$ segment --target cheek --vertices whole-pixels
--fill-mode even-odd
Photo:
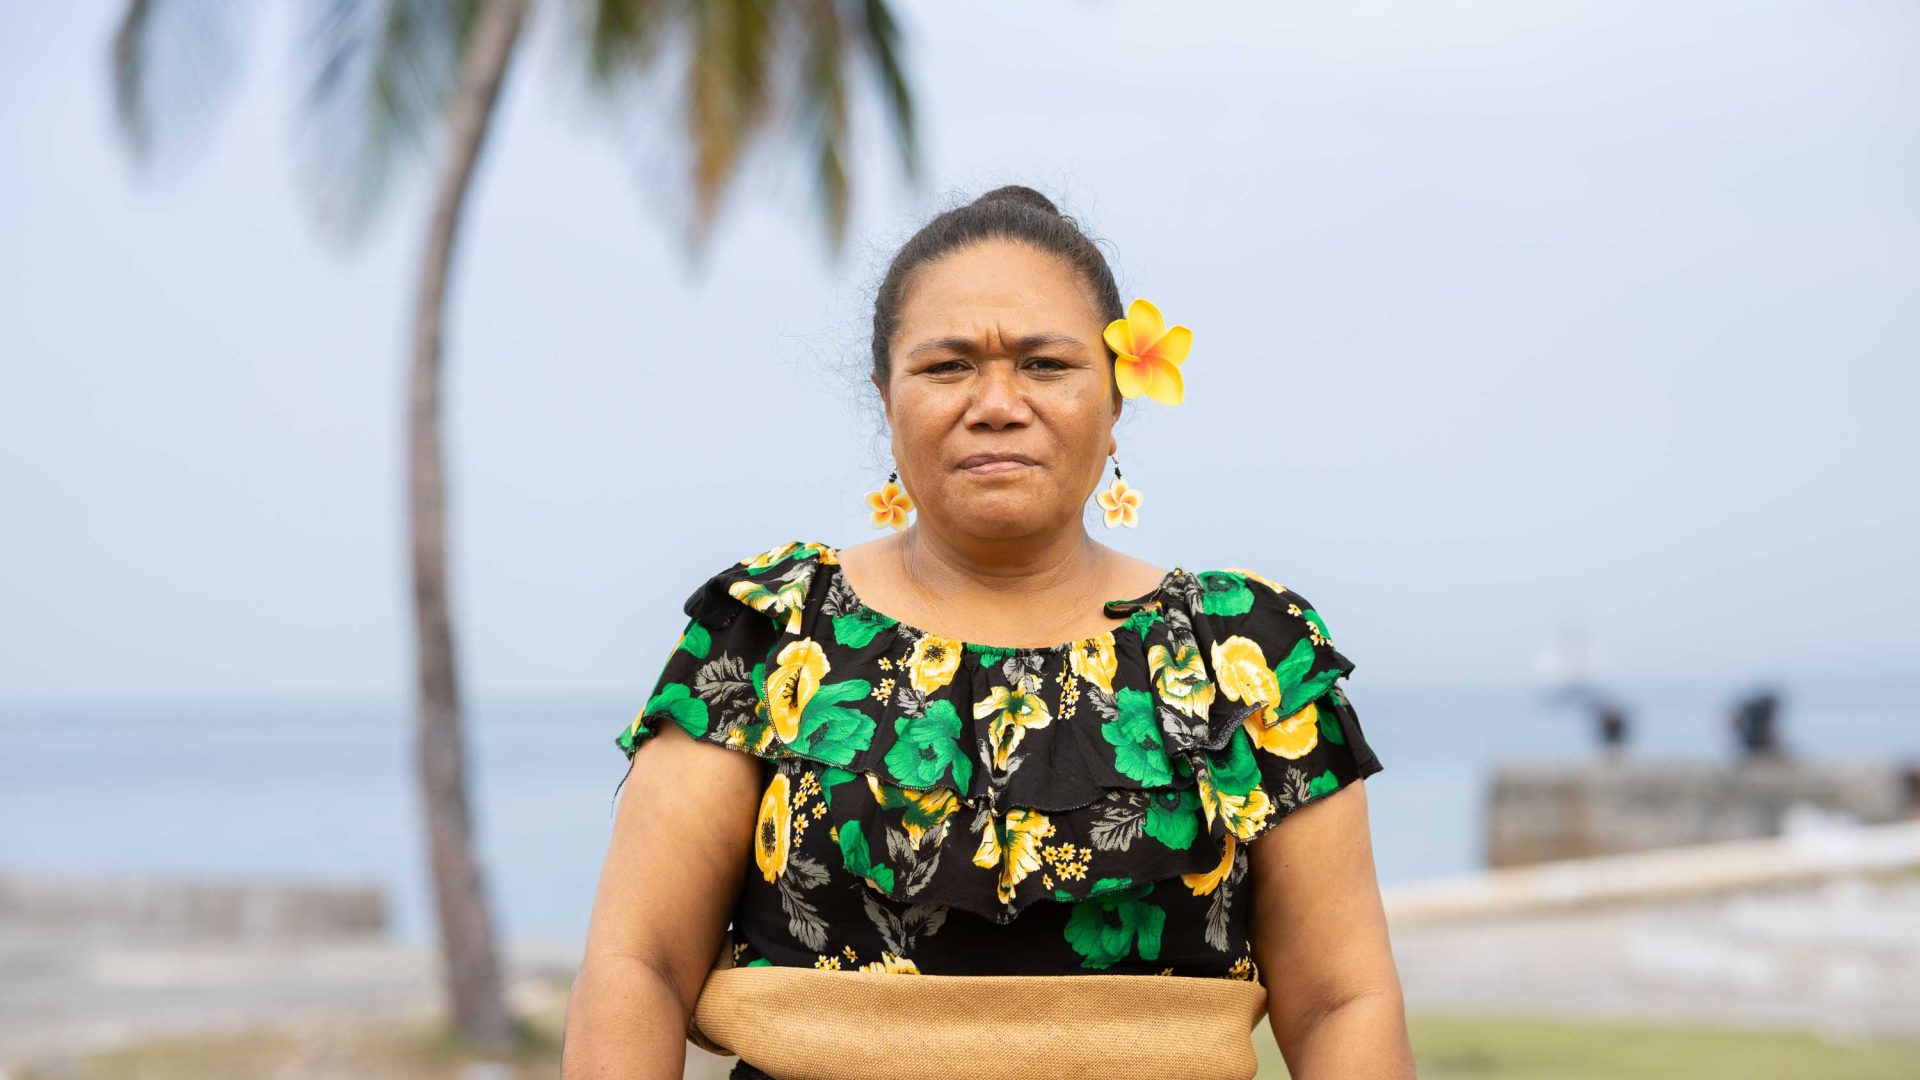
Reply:
[[[1103,459],[1114,419],[1111,397],[1104,386],[1083,388],[1071,395],[1061,395],[1047,412],[1047,422],[1064,450],[1071,452],[1081,447],[1092,457]]]
[[[927,454],[935,449],[953,425],[958,409],[940,394],[927,392],[925,388],[896,393],[892,401],[891,416],[891,439],[896,461],[908,461]]]

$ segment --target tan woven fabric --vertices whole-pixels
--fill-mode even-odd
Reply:
[[[997,1080],[1032,1077],[1069,1080],[1180,1076],[1184,1080],[1250,1080],[1258,1069],[1250,1035],[1266,1008],[1263,986],[1233,979],[1140,975],[955,976],[892,974],[761,966],[712,970],[696,1005],[688,1038],[710,1052],[740,1056],[778,1080]]]

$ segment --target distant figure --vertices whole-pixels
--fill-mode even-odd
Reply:
[[[1551,704],[1572,706],[1591,718],[1600,748],[1607,757],[1618,757],[1624,753],[1631,733],[1631,726],[1625,706],[1605,694],[1596,683],[1586,634],[1576,627],[1569,627],[1562,630],[1556,641],[1542,654],[1540,668],[1549,685],[1548,700]]]
[[[1737,702],[1731,720],[1738,751],[1741,757],[1748,759],[1769,758],[1783,756],[1784,750],[1780,741],[1778,718],[1780,697],[1776,690],[1762,688]]]
[[[1548,702],[1558,705],[1570,705],[1580,711],[1591,721],[1600,749],[1607,757],[1617,757],[1624,754],[1633,731],[1627,707],[1595,686],[1583,684],[1557,687],[1549,695]]]
[[[1630,733],[1630,723],[1624,708],[1616,702],[1602,699],[1594,702],[1594,715],[1597,725],[1597,731],[1602,749],[1608,756],[1617,756],[1624,752]]]

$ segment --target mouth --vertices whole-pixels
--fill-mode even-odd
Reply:
[[[1027,456],[1013,453],[977,453],[964,458],[957,463],[956,468],[974,475],[982,476],[1004,474],[1035,466],[1036,462]]]

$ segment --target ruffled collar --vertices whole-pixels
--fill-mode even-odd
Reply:
[[[1013,647],[964,642],[906,624],[864,602],[848,583],[832,546],[796,540],[714,574],[686,604],[701,656],[733,655],[751,675],[753,708],[715,717],[698,735],[767,758],[817,767],[847,868],[893,899],[956,905],[1004,923],[1035,900],[1082,900],[1126,882],[1064,879],[1044,888],[1035,871],[1041,837],[1088,852],[1114,822],[1141,821],[1151,839],[1130,862],[1132,882],[1218,870],[1236,840],[1250,839],[1307,793],[1307,775],[1289,767],[1319,739],[1311,707],[1352,665],[1334,651],[1317,616],[1302,598],[1250,570],[1169,571],[1149,594],[1108,605],[1124,623],[1089,637],[1047,646]],[[710,694],[697,673],[682,689],[663,688],[664,709]],[[874,851],[909,852],[924,876],[894,875]],[[898,831],[908,846],[879,849],[871,845]]]

